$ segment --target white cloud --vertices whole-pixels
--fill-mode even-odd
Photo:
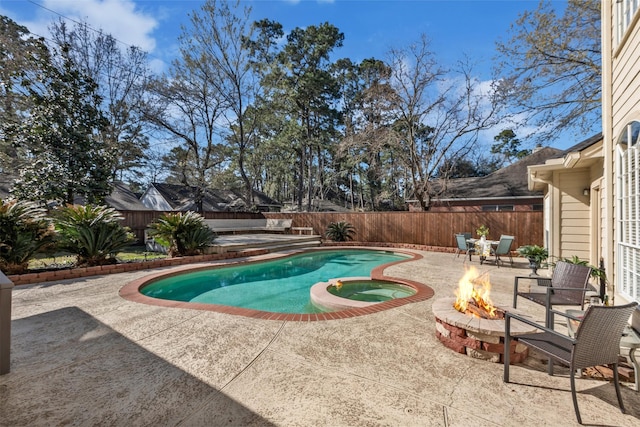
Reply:
[[[44,8],[37,8],[37,17],[31,22],[20,21],[20,23],[28,27],[33,33],[44,36],[48,34],[48,28],[52,21],[56,20],[60,17],[56,13],[72,20],[86,22],[93,28],[110,34],[125,44],[137,46],[148,52],[152,52],[156,46],[156,41],[152,33],[159,23],[154,17],[139,9],[132,0],[45,0],[41,3]],[[65,20],[70,26],[74,23]]]

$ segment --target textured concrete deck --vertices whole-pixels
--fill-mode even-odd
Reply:
[[[422,252],[423,259],[390,267],[384,273],[426,283],[435,290],[434,299],[410,304],[370,315],[338,320],[307,322],[265,320],[207,311],[152,306],[124,300],[117,293],[124,284],[150,273],[143,271],[18,287],[14,289],[11,373],[0,377],[0,426],[99,425],[133,426],[144,425],[182,425],[374,426],[381,425],[408,426],[566,426],[575,424],[568,377],[561,368],[553,378],[546,374],[545,366],[533,357],[511,369],[512,384],[502,383],[502,366],[454,353],[437,341],[431,305],[435,298],[451,297],[468,259],[450,254]],[[613,385],[600,380],[582,379],[577,381],[579,405],[586,425],[640,426],[640,395],[623,383],[623,396],[628,415],[619,413]],[[509,307],[513,277],[529,273],[523,260],[515,268],[480,265],[475,257],[471,264],[491,274],[493,302]],[[523,301],[518,307],[542,321],[541,308]]]

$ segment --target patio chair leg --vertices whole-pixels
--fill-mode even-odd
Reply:
[[[579,424],[582,424],[581,416],[580,416],[577,399],[576,393],[575,382],[575,370],[571,366],[570,379],[572,396],[574,408],[576,414],[577,420]]]
[[[503,376],[503,382],[509,383],[509,378],[510,356],[510,339],[511,341],[510,332],[510,321],[511,319],[508,315],[505,320],[505,333],[504,342],[503,363],[504,367]]]
[[[622,413],[626,413],[623,402],[621,392],[619,381],[618,367],[616,362],[615,364],[614,362],[613,367],[614,383],[615,385],[618,402]]]

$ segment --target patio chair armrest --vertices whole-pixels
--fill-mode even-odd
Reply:
[[[558,332],[550,328],[544,326],[532,320],[530,320],[519,315],[509,312],[505,312],[505,337],[507,336],[511,337],[508,325],[510,326],[510,319],[514,319],[521,322],[525,323],[535,328],[545,332],[549,333],[558,337],[566,340],[572,343],[576,343],[575,339],[574,339],[564,334]],[[513,337],[517,339],[517,336]]]
[[[551,292],[560,290],[562,291],[566,291],[585,292],[589,290],[589,289],[585,287],[585,288],[565,287],[554,287],[547,288],[547,292]]]
[[[506,312],[505,313],[505,320],[509,319],[507,318],[512,318],[521,322],[522,322],[539,329],[544,329],[544,326],[532,320],[523,317],[523,316],[508,311]]]
[[[552,309],[548,310],[555,315],[556,314],[569,319],[577,321],[582,321],[582,316],[580,317],[569,314],[568,313]]]
[[[517,302],[518,288],[520,279],[533,280],[539,281],[537,280],[541,278],[540,277],[534,276],[515,276],[514,281],[513,303],[513,307],[516,308]]]

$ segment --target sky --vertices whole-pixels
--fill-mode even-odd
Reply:
[[[336,50],[332,59],[348,57],[355,62],[372,57],[383,59],[390,48],[406,47],[424,34],[431,40],[432,50],[440,64],[450,67],[467,56],[476,65],[475,69],[480,80],[488,80],[491,76],[492,58],[496,55],[495,44],[497,40],[508,40],[510,27],[522,12],[536,9],[539,0],[273,0],[243,0],[240,4],[252,7],[252,19],[257,20],[267,18],[281,23],[286,30],[329,22],[345,34],[343,47]],[[27,27],[34,34],[46,36],[48,24],[60,17],[68,22],[85,21],[92,27],[109,33],[124,44],[135,45],[148,52],[152,68],[157,72],[164,71],[178,52],[178,39],[182,26],[189,24],[189,15],[200,8],[205,0],[0,0],[0,13]],[[563,8],[567,0],[551,0],[555,7]],[[557,148],[566,148],[576,142],[557,143]]]

